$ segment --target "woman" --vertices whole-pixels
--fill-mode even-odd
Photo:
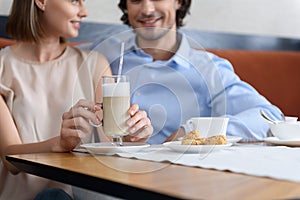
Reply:
[[[48,188],[60,188],[71,196],[70,186],[60,183],[21,173],[5,160],[5,155],[10,154],[45,152],[67,152],[79,145],[82,140],[92,141],[92,128],[88,121],[99,124],[101,119],[97,118],[95,112],[101,109],[94,102],[101,101],[99,76],[111,74],[110,68],[106,59],[99,53],[83,51],[67,46],[65,38],[77,36],[82,18],[88,16],[83,0],[14,0],[7,26],[7,33],[16,40],[16,44],[0,52],[0,151],[1,155],[0,170],[0,199],[32,199],[39,193]],[[128,112],[133,116],[126,122],[133,135],[126,140],[144,142],[152,132],[152,126],[145,112],[139,110],[137,105],[132,105]]]

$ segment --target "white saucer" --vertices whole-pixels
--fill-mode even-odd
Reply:
[[[79,145],[82,147],[87,149],[89,153],[98,154],[108,154],[110,155],[118,153],[132,153],[137,152],[145,148],[150,146],[149,144],[141,143],[135,143],[127,142],[123,142],[123,146],[116,146],[109,142],[103,142],[99,143],[91,143]]]
[[[300,139],[294,140],[281,140],[276,137],[268,137],[264,139],[265,142],[277,145],[284,145],[289,146],[300,147]]]
[[[224,145],[183,145],[182,146],[181,141],[171,141],[173,142],[169,142],[163,143],[163,145],[174,151],[184,153],[206,153],[215,151],[227,148],[233,145],[231,144],[233,143],[228,143]]]

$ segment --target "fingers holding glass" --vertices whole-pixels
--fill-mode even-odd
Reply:
[[[127,137],[126,135],[126,139],[127,141],[136,142],[145,142],[151,135],[153,131],[153,128],[151,124],[150,120],[147,116],[147,114],[145,111],[137,110],[136,111],[127,122],[129,129],[128,129],[130,134]]]
[[[102,110],[103,104],[101,103],[96,103],[92,111],[93,113],[94,111],[95,115],[93,118],[88,120],[90,125],[97,128],[101,126],[102,126],[102,121],[103,115]]]
[[[81,126],[83,126],[84,122],[84,121],[81,120],[85,120],[90,123],[89,124],[97,127],[101,125],[102,116],[101,103],[96,103],[96,104],[87,100],[79,100],[68,112],[64,113],[63,118],[64,119],[72,119],[74,124],[73,123],[74,127]]]
[[[66,151],[72,150],[74,148],[82,141],[89,139],[90,133],[92,133],[93,129],[89,124],[87,119],[89,119],[96,118],[94,113],[86,109],[86,107],[82,107],[81,103],[77,103],[77,104],[73,106],[70,110],[64,113],[62,117],[62,121],[60,135],[60,144],[63,150]]]

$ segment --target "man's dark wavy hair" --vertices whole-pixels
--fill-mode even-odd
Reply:
[[[191,1],[193,0],[179,0],[181,3],[181,7],[180,9],[176,11],[176,22],[177,28],[179,28],[183,26],[183,19],[185,18],[186,14],[190,14],[190,9]],[[118,5],[121,10],[122,10],[123,14],[121,18],[121,21],[123,21],[123,23],[128,25],[130,26],[128,18],[128,15],[126,1],[128,0],[120,0],[119,4]]]

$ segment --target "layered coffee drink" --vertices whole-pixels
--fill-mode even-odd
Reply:
[[[128,125],[127,127],[126,122],[130,117],[129,113],[128,115],[128,110],[130,106],[130,85],[128,81],[127,82],[107,83],[104,82],[102,86],[103,90],[103,123],[104,133],[108,136],[114,137],[118,137],[123,136],[128,134]]]

